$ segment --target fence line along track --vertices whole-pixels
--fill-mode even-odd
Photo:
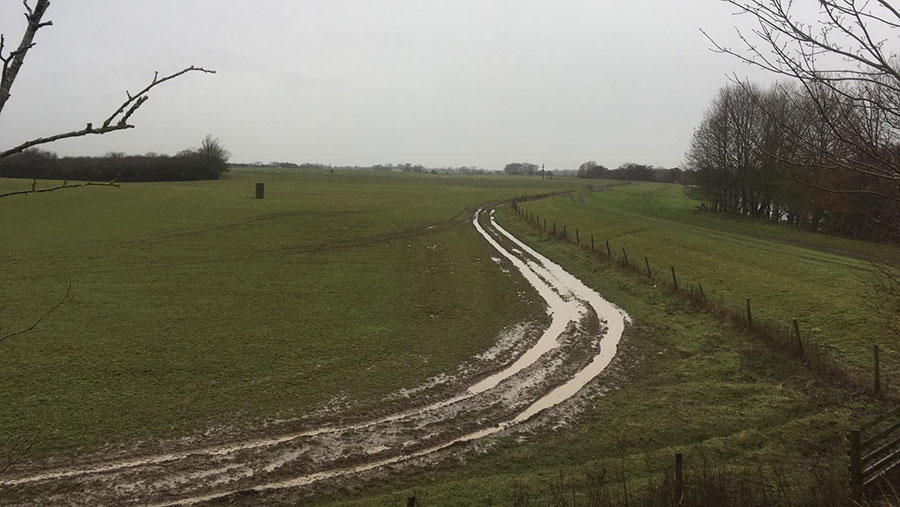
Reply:
[[[533,213],[520,205],[525,202],[555,196],[559,193],[517,197],[512,202],[512,207],[516,214],[547,237],[568,243],[589,251],[598,259],[607,259],[622,268],[645,276],[650,280],[688,300],[696,306],[733,324],[747,328],[756,335],[775,345],[789,355],[799,359],[815,371],[839,378],[880,398],[896,399],[896,394],[887,392],[888,384],[883,377],[878,345],[874,345],[871,376],[863,375],[858,371],[843,366],[828,347],[803,336],[797,318],[786,324],[754,314],[749,297],[744,308],[736,309],[716,300],[700,282],[689,283],[676,277],[676,267],[670,266],[671,277],[661,277],[651,269],[651,261],[644,256],[645,263],[629,262],[626,248],[621,246],[621,256],[618,249],[611,248],[609,239],[605,240],[605,249],[595,247],[595,234],[574,229],[575,235],[569,232],[567,226]]]
[[[637,273],[685,298],[710,313],[721,317],[734,324],[741,325],[803,361],[814,370],[840,377],[882,399],[888,397],[881,373],[881,364],[878,344],[873,346],[872,377],[863,378],[839,364],[837,359],[823,345],[803,338],[797,319],[792,319],[791,325],[783,326],[770,320],[754,319],[750,299],[746,299],[746,312],[732,308],[707,296],[701,283],[679,285],[674,266],[670,266],[671,280],[654,275],[648,258],[644,257],[646,272],[639,263],[629,263],[626,249],[621,247],[622,257],[617,258],[610,246],[609,240],[605,241],[605,251],[595,248],[594,233],[583,234],[590,242],[581,243],[582,232],[575,228],[575,236],[568,235],[566,225],[557,228],[557,222],[551,220],[552,228],[547,227],[547,217],[542,217],[521,206],[522,202],[553,196],[543,195],[513,199],[512,207],[518,216],[550,238],[572,244],[579,248],[588,250],[599,259],[605,258],[621,268]],[[900,466],[900,405],[848,432],[851,492],[855,501],[862,501],[867,490]]]

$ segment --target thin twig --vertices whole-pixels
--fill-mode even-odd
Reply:
[[[35,329],[38,325],[62,306],[72,300],[73,296],[71,293],[71,284],[70,282],[63,297],[35,321],[27,327],[22,329],[5,334],[2,334],[2,329],[0,329],[0,343],[2,343],[6,340],[29,332]]]
[[[41,188],[40,189],[33,187],[27,190],[17,191],[0,194],[0,198],[3,198],[18,195],[27,195],[37,193],[42,193],[55,191],[63,189],[79,188],[82,187],[93,186],[114,187],[118,188],[121,186],[115,180],[107,182],[84,182],[76,184],[72,184],[65,182],[64,184],[51,187]]]

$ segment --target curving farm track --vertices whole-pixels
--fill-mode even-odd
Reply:
[[[413,461],[437,452],[452,452],[448,448],[501,433],[572,397],[611,362],[629,317],[565,270],[524,244],[496,223],[492,213],[478,209],[472,221],[477,231],[528,281],[546,302],[550,323],[536,343],[512,362],[448,399],[360,423],[309,428],[269,437],[123,460],[51,470],[7,478],[0,486],[16,505],[66,504],[71,505],[186,505],[200,503],[244,492],[260,492],[297,488],[339,477],[359,474],[391,464]]]

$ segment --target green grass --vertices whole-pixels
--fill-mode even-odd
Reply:
[[[411,386],[488,348],[501,328],[540,313],[536,299],[515,276],[504,275],[489,258],[493,253],[467,222],[476,205],[546,188],[574,188],[580,181],[360,173],[240,173],[218,182],[125,185],[120,189],[87,189],[0,201],[1,300],[9,305],[1,321],[9,327],[26,322],[57,299],[70,281],[77,297],[30,334],[0,345],[0,440],[32,436],[42,443],[37,455],[184,435],[219,427],[251,427],[268,419],[301,416],[336,399],[356,410],[369,410],[394,389]],[[547,501],[561,474],[575,489],[580,506],[593,474],[605,469],[614,481],[626,469],[629,487],[639,489],[668,468],[675,451],[684,452],[689,470],[700,461],[778,470],[793,482],[796,496],[814,485],[815,467],[844,465],[843,429],[879,406],[820,378],[802,365],[631,272],[624,271],[572,245],[545,238],[505,207],[497,214],[504,225],[629,312],[635,319],[608,374],[598,384],[613,389],[593,396],[561,427],[530,430],[500,438],[486,451],[449,456],[439,465],[392,470],[348,490],[322,485],[273,500],[306,505],[399,505],[415,487],[424,505],[510,505],[524,494]],[[696,282],[734,306],[751,296],[757,316],[784,319],[794,317],[857,368],[865,368],[869,345],[877,340],[884,347],[886,367],[896,374],[896,347],[881,340],[875,318],[861,316],[867,248],[887,257],[896,250],[766,225],[699,214],[677,186],[633,184],[612,187],[577,200],[564,197],[526,203],[529,210],[622,249],[637,261],[648,255],[655,270],[675,265],[683,283]],[[266,200],[250,199],[254,181],[266,182]],[[28,183],[0,179],[0,190]]]
[[[0,344],[0,441],[38,441],[31,457],[185,436],[212,429],[221,435],[260,425],[264,421],[304,416],[331,403],[364,411],[380,405],[384,396],[402,387],[412,387],[435,374],[451,371],[464,360],[490,347],[501,329],[539,313],[535,295],[517,296],[528,284],[504,275],[490,259],[490,249],[467,222],[478,204],[544,188],[565,188],[568,182],[537,179],[321,172],[257,173],[239,171],[222,181],[124,184],[121,188],[88,188],[0,200],[0,301],[6,305],[0,321],[7,331],[24,327],[57,301],[70,283],[75,297],[30,333]],[[267,183],[265,200],[251,199],[256,180]],[[0,189],[18,188],[31,182],[0,179]]]
[[[443,467],[415,468],[394,472],[352,492],[320,492],[312,505],[356,506],[400,504],[415,490],[424,506],[514,505],[525,496],[536,502],[529,505],[572,505],[572,489],[576,504],[584,506],[593,481],[588,477],[605,471],[612,487],[618,486],[624,473],[633,498],[648,484],[671,472],[674,453],[683,451],[688,472],[699,470],[700,465],[737,467],[755,481],[758,469],[789,484],[786,494],[799,505],[818,488],[817,477],[824,470],[846,470],[844,430],[866,415],[879,410],[878,405],[822,380],[798,362],[787,358],[756,338],[696,309],[676,295],[647,283],[645,277],[597,260],[583,249],[541,235],[507,209],[498,215],[502,224],[632,314],[636,326],[627,333],[610,373],[597,384],[614,387],[604,395],[595,395],[579,414],[561,428],[524,432],[501,438],[488,452],[468,452],[464,461],[447,456]],[[564,497],[567,503],[553,503],[560,478],[568,485]],[[306,504],[306,499],[285,499],[284,505]]]
[[[698,202],[687,197],[682,186],[648,183],[607,185],[599,191],[572,198],[558,198],[527,203],[523,206],[531,212],[566,226],[571,236],[577,228],[586,244],[594,234],[596,247],[605,251],[605,241],[609,240],[613,254],[620,258],[624,247],[631,262],[643,265],[647,256],[653,270],[660,276],[668,276],[672,265],[682,286],[702,284],[704,291],[731,307],[743,311],[746,299],[750,298],[754,316],[787,325],[796,317],[804,334],[833,351],[844,366],[867,378],[871,375],[873,344],[881,347],[883,368],[890,382],[900,384],[900,342],[883,329],[883,319],[867,306],[867,299],[871,298],[869,257],[888,258],[900,263],[900,248],[812,233],[785,226],[735,219],[698,210]]]

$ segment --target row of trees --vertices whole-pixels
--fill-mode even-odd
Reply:
[[[514,162],[505,165],[503,172],[509,175],[534,175],[540,173],[540,168],[537,164],[529,163]]]
[[[842,87],[839,94],[821,87],[799,89],[782,83],[765,89],[742,81],[721,88],[706,112],[700,126],[695,132],[686,160],[691,181],[697,185],[697,193],[715,211],[750,216],[774,222],[784,222],[808,229],[863,238],[900,239],[900,230],[893,218],[900,214],[900,185],[870,170],[882,160],[900,160],[900,145],[894,128],[879,110],[857,106],[849,93],[871,96],[877,90],[853,90],[851,86]],[[863,83],[852,86],[866,88]]]
[[[900,32],[900,12],[891,0],[817,0],[818,14],[799,15],[790,0],[724,0],[757,24],[750,32],[737,31],[743,46],[735,50],[710,38],[716,51],[791,81],[765,90],[738,79],[718,92],[695,135],[686,160],[701,194],[715,210],[758,217],[817,230],[869,238],[900,239],[900,57],[895,43]],[[900,311],[900,266],[885,264],[882,270],[892,289],[881,294],[892,299],[894,311]]]
[[[102,157],[59,157],[51,152],[33,148],[0,160],[0,177],[95,181],[165,181],[217,179],[228,169],[229,154],[219,141],[211,136],[206,136],[199,148],[184,150],[173,156],[155,154],[137,155],[127,155],[120,153],[110,153]]]
[[[681,183],[683,171],[679,168],[666,169],[648,165],[633,163],[627,163],[623,164],[616,169],[611,170],[593,161],[587,161],[579,166],[576,172],[576,176],[580,178],[595,178],[661,182],[672,183]]]
[[[796,13],[793,0],[723,0],[757,24],[750,32],[737,31],[742,44],[735,50],[710,38],[716,52],[731,56],[748,65],[788,79],[791,85],[780,85],[765,91],[734,78],[735,85],[723,88],[712,103],[694,137],[688,156],[688,166],[698,177],[698,190],[719,210],[790,222],[798,226],[865,237],[900,240],[900,47],[900,13],[895,0],[817,0],[818,13],[806,16]],[[900,262],[873,258],[871,305],[888,330],[900,337]]]
[[[397,164],[389,163],[370,166],[348,165],[336,165],[306,162],[300,164],[289,162],[256,162],[247,164],[230,164],[234,166],[242,166],[313,170],[369,170],[383,172],[397,171],[419,173],[442,174],[494,174],[500,171],[491,171],[473,166],[447,167],[441,167],[431,168],[418,164],[405,163]]]

